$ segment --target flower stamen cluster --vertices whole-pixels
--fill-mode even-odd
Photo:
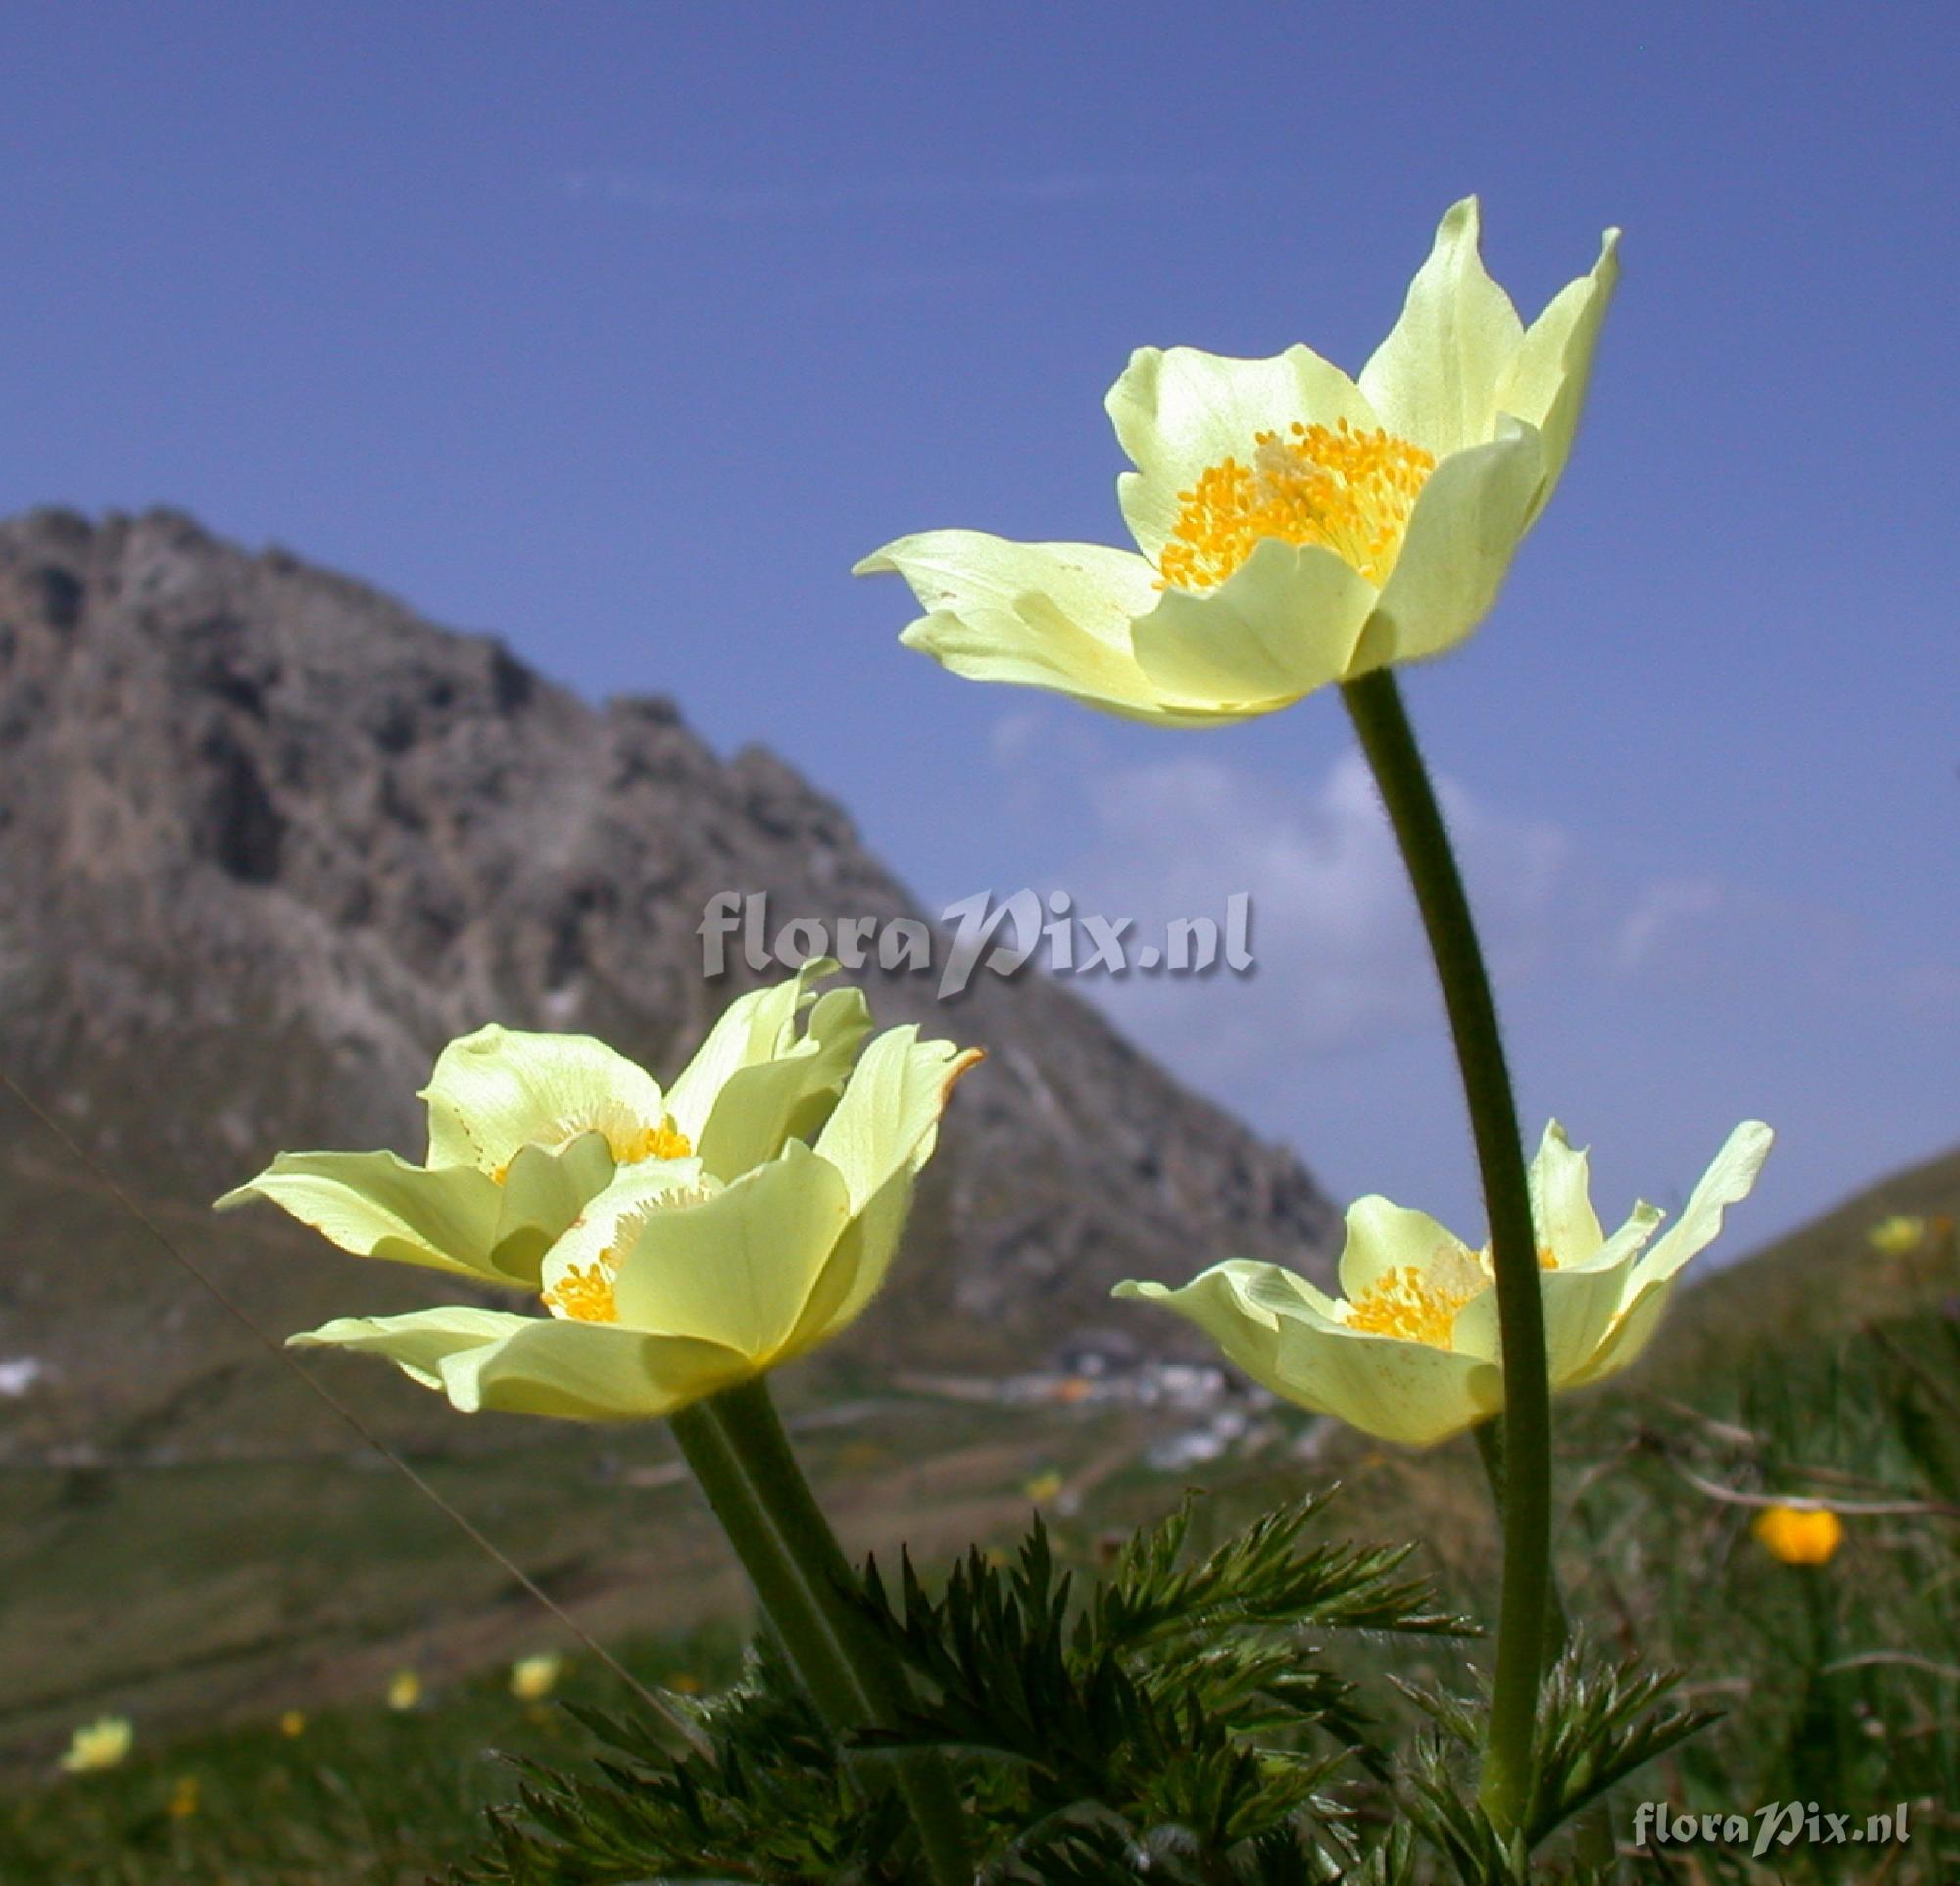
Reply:
[[[1458,1311],[1478,1292],[1474,1289],[1455,1290],[1429,1280],[1413,1266],[1391,1267],[1349,1304],[1346,1319],[1348,1327],[1449,1349]]]
[[[590,1266],[574,1266],[541,1294],[541,1300],[555,1316],[579,1321],[602,1323],[617,1322],[617,1311],[614,1284],[617,1266],[612,1247]]]
[[[1238,570],[1258,542],[1268,539],[1331,548],[1369,581],[1383,584],[1394,567],[1417,497],[1437,462],[1431,453],[1379,427],[1360,431],[1342,416],[1331,425],[1292,422],[1285,437],[1273,429],[1256,432],[1250,467],[1231,456],[1203,470],[1193,487],[1177,493],[1181,509],[1158,559],[1162,586],[1200,592],[1222,583]]]

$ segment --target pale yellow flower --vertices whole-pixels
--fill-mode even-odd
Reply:
[[[1105,401],[1118,437],[1137,469],[1118,479],[1119,504],[1141,554],[1095,544],[1012,542],[975,531],[944,530],[899,538],[858,563],[856,572],[903,575],[926,612],[901,637],[962,676],[1060,691],[1113,714],[1174,726],[1213,725],[1274,711],[1326,684],[1352,680],[1385,664],[1437,654],[1464,640],[1493,606],[1515,550],[1558,483],[1573,442],[1597,338],[1617,274],[1617,231],[1608,230],[1594,270],[1562,290],[1528,329],[1481,262],[1476,199],[1450,208],[1395,326],[1355,379],[1299,344],[1271,359],[1231,359],[1185,347],[1139,349]]]
[[[1162,1303],[1209,1333],[1238,1366],[1276,1395],[1384,1439],[1425,1446],[1499,1414],[1504,1400],[1494,1278],[1488,1250],[1473,1250],[1426,1215],[1370,1195],[1349,1207],[1337,1299],[1280,1266],[1238,1259],[1219,1264],[1177,1291],[1152,1282],[1118,1284],[1116,1296]],[[1651,1339],[1680,1269],[1719,1233],[1725,1209],[1747,1195],[1774,1137],[1759,1121],[1738,1126],[1694,1189],[1678,1223],[1647,1248],[1663,1214],[1642,1202],[1612,1238],[1606,1238],[1590,1202],[1587,1159],[1552,1121],[1530,1167],[1550,1382],[1554,1390],[1584,1386],[1625,1369]]]
[[[423,1684],[419,1674],[413,1669],[403,1668],[391,1677],[386,1693],[387,1706],[391,1711],[406,1712],[415,1710],[422,1700]]]
[[[537,1290],[544,1253],[614,1176],[696,1158],[710,1174],[728,1178],[773,1153],[833,1098],[871,1023],[861,991],[839,988],[817,999],[808,986],[836,965],[812,961],[793,979],[740,998],[726,1010],[687,1067],[664,1091],[648,1071],[590,1036],[517,1032],[493,1024],[452,1042],[440,1055],[426,1089],[429,1152],[419,1167],[389,1152],[282,1152],[261,1175],[216,1201],[220,1211],[267,1198],[349,1252],[445,1270],[494,1285]]]
[[[542,1700],[556,1687],[564,1667],[564,1659],[558,1652],[543,1652],[520,1658],[512,1666],[509,1682],[511,1693],[520,1700],[531,1702]]]
[[[288,1710],[281,1714],[278,1725],[281,1734],[288,1739],[296,1739],[304,1735],[307,1725],[307,1719],[303,1712],[296,1710]]]
[[[1780,1504],[1761,1510],[1752,1523],[1757,1538],[1772,1555],[1787,1564],[1808,1566],[1827,1564],[1842,1541],[1844,1529],[1837,1513],[1824,1508]]]
[[[1906,1255],[1919,1248],[1927,1236],[1927,1221],[1919,1216],[1893,1215],[1873,1225],[1867,1233],[1869,1244],[1882,1255],[1894,1256]]]
[[[1040,1506],[1051,1503],[1061,1493],[1065,1485],[1065,1478],[1058,1470],[1047,1469],[1029,1479],[1022,1487],[1023,1496],[1033,1505]]]
[[[661,1416],[794,1360],[853,1323],[884,1282],[952,1085],[981,1055],[897,1027],[862,1045],[871,1024],[861,992],[845,988],[817,997],[807,985],[838,967],[823,960],[731,1007],[670,1089],[594,1041],[484,1031],[447,1050],[431,1085],[431,1171],[401,1168],[385,1197],[370,1168],[320,1175],[324,1162],[392,1157],[307,1155],[304,1174],[283,1159],[251,1186],[356,1251],[456,1269],[535,1294],[545,1316],[458,1304],[382,1317],[345,1317],[288,1340],[379,1354],[465,1412],[492,1409],[600,1421]],[[550,1242],[525,1242],[522,1264],[477,1219],[462,1225],[428,1188],[456,1180],[454,1197],[509,1194],[530,1154],[532,1176],[559,1201],[564,1220]],[[592,1149],[594,1189],[566,1188],[577,1146]]]
[[[125,1716],[104,1716],[74,1731],[69,1748],[60,1758],[59,1765],[66,1772],[76,1773],[106,1770],[118,1765],[127,1757],[133,1741],[133,1727]]]

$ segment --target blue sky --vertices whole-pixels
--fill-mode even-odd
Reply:
[[[1594,1152],[1602,1208],[1678,1200],[1735,1119],[1768,1117],[1783,1140],[1731,1243],[1738,1250],[1890,1167],[1960,1140],[1960,689],[1955,688],[1956,151],[1960,18],[1936,4],[1405,7],[114,6],[10,7],[0,93],[0,507],[180,505],[248,546],[273,541],[390,588],[441,622],[491,631],[585,693],[666,691],[718,749],[765,741],[848,805],[876,850],[934,907],[986,887],[1066,886],[1081,907],[1150,918],[1253,896],[1259,971],[1242,983],[1082,984],[1177,1068],[1301,1152],[1337,1197],[1379,1188],[1474,1230],[1480,1220],[1449,1060],[1403,895],[1331,698],[1225,733],[1165,733],[951,676],[895,644],[908,596],[846,571],[890,536],[949,524],[1040,538],[1121,539],[1102,392],[1139,343],[1258,355],[1300,339],[1354,370],[1384,332],[1447,203],[1480,192],[1490,265],[1530,315],[1622,224],[1624,273],[1575,462],[1492,620],[1463,651],[1405,675],[1407,699],[1459,810],[1475,893],[1488,913],[1528,1119],[1555,1112]]]

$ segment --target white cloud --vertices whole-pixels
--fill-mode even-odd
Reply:
[[[1697,989],[1780,1001],[1794,1011],[1801,1005],[1823,1003],[1838,1008],[1877,1008],[1949,1018],[1960,1007],[1960,976],[1947,956],[1927,951],[1922,940],[1882,920],[1886,913],[1822,902],[1816,895],[1775,892],[1715,872],[1654,878],[1637,890],[1607,944],[1606,961],[1621,977],[1671,992]]]
[[[1312,791],[1292,795],[1226,764],[1195,756],[1092,774],[1088,791],[1097,830],[1095,846],[1064,880],[1080,911],[1133,918],[1145,939],[1175,918],[1210,917],[1222,925],[1228,897],[1244,891],[1251,898],[1254,971],[1247,977],[1089,979],[1080,984],[1146,1043],[1212,1082],[1253,1075],[1300,1056],[1349,1050],[1437,1020],[1437,993],[1403,867],[1363,759],[1353,752],[1339,758]],[[1497,976],[1528,974],[1547,943],[1547,918],[1570,848],[1557,826],[1501,813],[1446,781],[1441,787]]]
[[[987,732],[987,748],[990,761],[1011,780],[1041,752],[1044,742],[1053,738],[1051,717],[1040,707],[1017,706],[998,716]]]
[[[1658,879],[1645,886],[1619,926],[1612,945],[1613,966],[1623,973],[1631,973],[1649,964],[1667,945],[1680,942],[1696,927],[1696,920],[1716,917],[1734,902],[1728,889],[1713,876]]]

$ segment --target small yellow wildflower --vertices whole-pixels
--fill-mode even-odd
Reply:
[[[537,1702],[548,1696],[555,1687],[564,1669],[564,1659],[558,1652],[545,1652],[523,1657],[513,1663],[508,1687],[514,1696],[526,1702]]]
[[[115,1767],[127,1756],[133,1740],[133,1728],[127,1717],[106,1716],[74,1730],[69,1749],[60,1758],[60,1768],[69,1773],[94,1772]]]
[[[392,1711],[403,1712],[414,1710],[422,1699],[423,1687],[419,1676],[414,1669],[402,1669],[391,1678],[387,1691],[387,1705]]]
[[[1786,1564],[1817,1567],[1828,1563],[1842,1541],[1844,1528],[1837,1514],[1827,1509],[1778,1504],[1762,1510],[1752,1524],[1756,1537],[1771,1554]]]
[[[1062,1490],[1065,1483],[1063,1474],[1054,1469],[1048,1469],[1029,1479],[1022,1488],[1023,1495],[1032,1505],[1041,1506],[1053,1501]]]
[[[200,1807],[200,1781],[195,1774],[181,1776],[175,1781],[167,1806],[168,1813],[172,1819],[184,1820],[194,1817]]]
[[[1873,1225],[1867,1235],[1870,1246],[1881,1254],[1888,1256],[1904,1256],[1919,1248],[1925,1240],[1928,1226],[1922,1216],[1894,1214]]]
[[[304,1734],[307,1726],[307,1719],[303,1712],[295,1709],[284,1712],[280,1716],[278,1726],[281,1734],[288,1739],[296,1739]]]

